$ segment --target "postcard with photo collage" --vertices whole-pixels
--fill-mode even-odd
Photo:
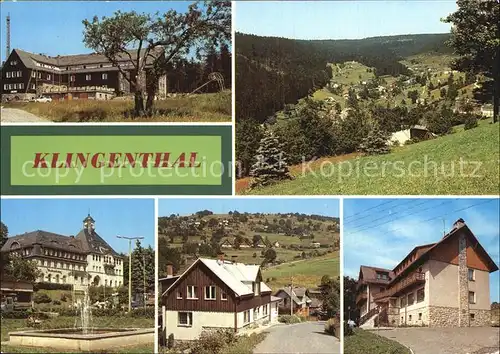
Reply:
[[[0,110],[1,126],[0,353],[327,354],[500,354],[500,4],[498,0],[201,1],[119,0],[68,1],[0,0]]]

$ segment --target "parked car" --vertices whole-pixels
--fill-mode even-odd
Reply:
[[[52,98],[50,97],[45,96],[42,96],[35,98],[34,102],[39,102],[43,103],[52,102]]]

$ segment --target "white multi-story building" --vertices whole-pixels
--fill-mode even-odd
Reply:
[[[79,290],[88,285],[117,287],[123,285],[123,258],[111,248],[107,242],[96,232],[94,219],[89,215],[83,221],[83,229],[75,236],[66,236],[45,231],[37,230],[8,238],[1,251],[25,257],[36,262],[42,274],[38,280],[39,282],[74,285],[74,290]]]

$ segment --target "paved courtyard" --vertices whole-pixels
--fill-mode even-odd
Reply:
[[[307,354],[311,353],[335,354],[340,353],[340,343],[338,339],[333,336],[324,333],[324,322],[304,322],[304,323],[288,325],[279,325],[272,327],[265,331],[269,334],[262,342],[258,344],[254,350],[254,354],[281,354],[285,353],[290,354]]]
[[[373,332],[403,344],[411,348],[415,354],[464,354],[477,352],[484,354],[498,353],[500,340],[500,327],[470,327],[468,328],[400,328],[388,330],[373,331]]]

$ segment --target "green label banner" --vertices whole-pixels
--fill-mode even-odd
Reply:
[[[145,194],[150,195],[181,194],[232,194],[231,173],[231,126],[55,126],[21,127],[3,126],[2,131],[2,194],[22,194],[26,195],[55,194]]]

